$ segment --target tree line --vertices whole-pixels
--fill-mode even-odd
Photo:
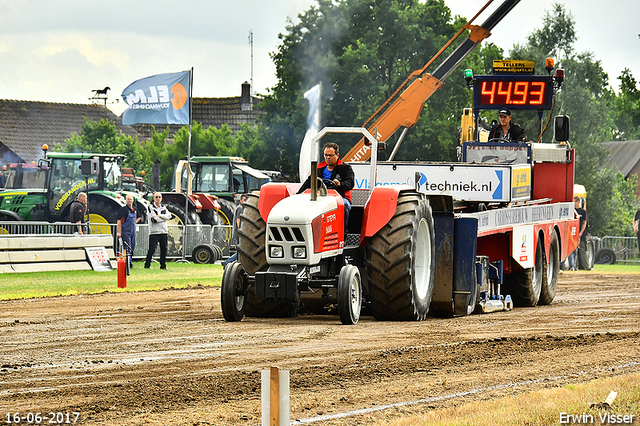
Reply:
[[[261,112],[256,125],[243,125],[234,135],[228,126],[204,128],[201,123],[192,122],[191,155],[223,155],[242,156],[255,168],[280,171],[291,180],[297,179],[298,152],[306,130],[308,105],[302,94],[317,83],[322,83],[321,126],[360,126],[394,91],[412,71],[420,69],[468,20],[454,15],[442,0],[319,0],[300,16],[297,23],[289,22],[279,37],[279,46],[271,55],[276,68],[277,83],[265,93],[257,107]],[[569,115],[571,122],[570,144],[576,149],[576,181],[587,188],[591,232],[596,235],[632,235],[631,223],[638,201],[634,195],[635,179],[626,180],[616,169],[603,167],[608,151],[601,142],[640,139],[640,91],[631,71],[626,68],[619,77],[619,90],[613,89],[600,61],[590,52],[576,52],[575,20],[562,4],[556,3],[544,16],[539,28],[530,33],[526,40],[506,51],[487,40],[470,54],[439,90],[428,100],[417,124],[409,130],[395,158],[399,160],[456,161],[462,110],[472,105],[472,94],[462,78],[464,69],[472,69],[475,74],[491,74],[494,59],[517,59],[536,60],[536,74],[545,74],[544,63],[547,57],[555,58],[556,66],[565,70],[565,81],[556,93],[553,111],[547,111],[543,121],[557,114]],[[126,154],[126,166],[149,173],[154,162],[159,162],[161,190],[170,190],[174,164],[187,154],[188,126],[182,127],[170,140],[168,129],[153,130],[150,140],[139,140],[116,132],[114,123],[105,120],[98,122],[85,121],[80,135],[74,135],[67,141],[65,149]],[[529,139],[537,140],[540,119],[537,111],[518,111],[513,120],[525,127]],[[488,124],[497,119],[497,111],[482,111],[482,117]],[[541,142],[552,142],[553,130],[540,135]],[[506,19],[500,25],[514,25],[512,20]],[[396,142],[390,140],[389,153]]]

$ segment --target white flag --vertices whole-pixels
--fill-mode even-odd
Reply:
[[[311,160],[317,160],[317,149],[311,146],[311,140],[320,131],[320,105],[321,83],[319,83],[305,93],[304,96],[309,102],[309,112],[307,120],[308,129],[301,146],[299,160],[299,172],[300,182],[304,182],[310,174]]]

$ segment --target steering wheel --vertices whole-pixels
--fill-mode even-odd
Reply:
[[[505,143],[509,143],[509,141],[503,137],[499,137],[501,138],[493,138],[488,140],[488,142],[496,142]]]
[[[335,182],[329,179],[322,179],[322,182],[326,185],[327,189],[337,189]]]

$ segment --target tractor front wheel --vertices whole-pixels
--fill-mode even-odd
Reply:
[[[341,268],[338,283],[337,293],[338,295],[338,310],[341,322],[345,325],[352,325],[357,323],[359,319],[362,305],[362,286],[360,274],[358,268],[353,265],[346,265]]]
[[[246,278],[244,269],[241,263],[236,261],[231,263],[225,268],[222,279],[221,300],[221,305],[224,318],[228,322],[237,322],[242,320],[244,316],[246,300],[245,281]]]

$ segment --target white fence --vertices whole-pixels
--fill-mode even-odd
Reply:
[[[638,243],[636,237],[605,236],[596,243],[596,256],[600,249],[606,248],[613,250],[616,256],[616,263],[620,262],[625,263],[636,263],[640,262]]]
[[[186,246],[185,242],[185,227],[180,225],[168,225],[168,259],[190,258],[194,249],[201,244],[214,244],[221,248],[224,257],[228,257],[233,249],[231,238],[232,227],[220,225],[216,226],[204,225],[188,225],[186,231]],[[56,223],[25,221],[20,222],[12,221],[0,222],[0,234],[23,235],[71,235],[77,232],[77,225],[70,223]],[[147,252],[149,237],[149,229],[147,224],[137,224],[136,229],[136,241],[134,251],[134,258],[144,258]],[[100,224],[92,223],[85,226],[85,233],[92,234],[111,234],[114,239],[114,245],[117,253],[123,252],[116,237],[117,228],[115,224]],[[159,256],[159,247],[155,256]]]

